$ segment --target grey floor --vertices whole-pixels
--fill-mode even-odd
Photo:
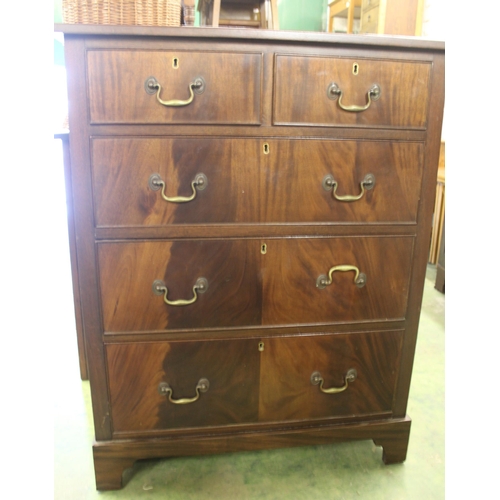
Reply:
[[[134,499],[141,498],[179,500],[315,499],[426,500],[443,499],[445,484],[444,397],[444,320],[445,296],[434,288],[435,266],[428,266],[408,411],[413,421],[407,461],[403,464],[386,466],[381,461],[382,450],[369,441],[355,442],[331,445],[191,458],[182,458],[139,462],[124,474],[125,486],[120,491],[96,492],[95,487],[91,449],[93,438],[93,429],[89,383],[80,381],[71,289],[71,282],[64,217],[59,217],[60,239],[53,242],[62,274],[60,280],[62,287],[59,315],[53,329],[54,343],[58,350],[55,387],[54,428],[54,496],[55,500],[102,499]],[[54,205],[58,214],[64,199],[55,200]]]

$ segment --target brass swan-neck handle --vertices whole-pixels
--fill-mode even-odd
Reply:
[[[344,385],[340,387],[335,387],[327,388],[323,388],[324,380],[321,375],[318,371],[312,373],[310,380],[312,385],[319,385],[320,391],[326,394],[334,394],[339,393],[344,391],[348,388],[349,384],[355,381],[357,377],[357,371],[353,368],[348,370],[344,378]]]
[[[190,94],[189,98],[185,100],[171,99],[173,100],[163,100],[159,97],[162,90],[161,84],[157,81],[155,77],[149,77],[145,83],[145,89],[148,94],[156,94],[157,101],[164,106],[169,107],[181,107],[189,105],[194,99],[195,94],[201,94],[205,89],[205,83],[202,77],[195,78],[188,86]]]
[[[195,388],[196,394],[194,397],[190,398],[172,399],[173,390],[167,382],[161,382],[158,387],[158,391],[160,394],[168,397],[168,399],[171,403],[180,405],[192,403],[196,401],[200,398],[200,393],[204,393],[208,391],[210,385],[208,379],[202,377],[198,382]]]
[[[365,274],[361,272],[356,266],[350,265],[338,265],[330,268],[327,275],[321,275],[317,277],[316,284],[316,288],[323,289],[332,284],[332,276],[334,272],[344,272],[355,271],[354,284],[359,288],[363,288],[366,284],[367,278]]]
[[[322,181],[322,185],[325,190],[328,191],[332,190],[332,196],[339,201],[345,201],[347,202],[356,201],[362,198],[366,190],[371,190],[375,185],[375,176],[370,173],[365,175],[363,179],[360,183],[360,191],[361,191],[359,195],[337,195],[337,189],[339,184],[331,174],[326,175]]]
[[[168,289],[163,281],[159,280],[155,280],[152,287],[154,295],[163,295],[164,302],[168,305],[173,306],[184,306],[192,304],[196,301],[198,297],[198,293],[204,293],[208,288],[208,283],[205,278],[199,277],[196,282],[192,289],[193,291],[193,297],[190,299],[185,300],[185,299],[174,300],[174,301],[168,299]]]
[[[162,199],[168,202],[173,203],[185,203],[193,200],[196,196],[198,191],[202,191],[207,187],[208,183],[208,178],[202,173],[198,173],[194,178],[191,183],[192,194],[186,197],[180,196],[168,197],[165,192],[166,188],[166,184],[159,174],[152,174],[149,179],[148,184],[151,190],[157,191],[161,189],[161,193]]]
[[[355,113],[364,111],[368,109],[373,101],[376,101],[380,98],[381,92],[380,86],[378,84],[374,84],[368,91],[366,97],[366,104],[362,106],[356,105],[344,105],[342,102],[343,92],[340,88],[337,83],[333,82],[327,87],[327,95],[329,99],[334,100],[338,99],[338,103],[339,107],[345,111],[350,112],[355,112]]]

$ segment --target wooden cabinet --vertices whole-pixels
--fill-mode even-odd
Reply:
[[[429,245],[444,96],[444,44],[412,39],[179,28],[59,26],[64,31],[69,85],[72,175],[79,285],[95,425],[94,457],[97,489],[120,488],[123,469],[140,459],[337,442],[352,439],[370,439],[384,448],[384,462],[393,463],[405,460],[411,422],[406,410]]]
[[[424,7],[424,0],[362,0],[361,5],[361,12],[360,33],[388,34],[393,35],[420,36],[422,28],[422,19]]]

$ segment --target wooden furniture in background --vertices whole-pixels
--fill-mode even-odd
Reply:
[[[73,196],[76,251],[95,431],[94,460],[97,489],[120,489],[123,470],[141,459],[332,443],[353,439],[370,439],[383,448],[384,463],[402,462],[406,458],[411,421],[406,412],[428,254],[444,98],[444,43],[421,40],[255,30],[81,26],[55,26],[64,31],[71,131],[71,189]]]
[[[196,10],[195,0],[182,0],[181,22],[183,26],[194,26],[195,20],[195,8]]]
[[[210,25],[217,27],[260,28],[278,30],[279,26],[277,0],[199,0],[198,9],[201,14],[201,26]]]
[[[441,293],[445,293],[445,219],[443,218],[443,226],[442,238],[440,246],[436,275],[435,288],[441,292]]]
[[[347,18],[347,33],[352,35],[353,31],[354,19],[360,19],[361,0],[333,0],[329,5],[329,14],[328,32],[334,32],[334,18],[338,17]]]
[[[429,255],[429,262],[432,264],[436,264],[438,260],[443,234],[445,211],[445,143],[441,142],[439,162],[436,187],[436,195],[434,208],[433,221],[431,240]]]
[[[416,36],[421,35],[424,0],[362,0],[361,13],[361,22],[360,33],[366,33]]]
[[[77,250],[75,226],[71,168],[71,162],[69,136],[69,131],[54,133],[54,139],[61,140],[66,193],[66,204],[68,220],[68,233],[73,290],[75,313],[75,322],[77,337],[77,344],[79,361],[80,375],[82,380],[87,380],[88,376],[87,359],[85,347],[83,323],[80,295],[79,277],[77,259]]]

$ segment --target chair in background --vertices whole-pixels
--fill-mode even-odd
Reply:
[[[334,32],[334,18],[337,17],[347,18],[347,34],[353,34],[354,18],[359,20],[362,0],[334,0],[329,3],[329,15],[328,32]]]
[[[278,30],[279,26],[277,0],[230,0],[226,1],[218,0],[199,0],[198,9],[201,14],[201,25],[218,27],[220,26],[246,28],[264,28]]]

